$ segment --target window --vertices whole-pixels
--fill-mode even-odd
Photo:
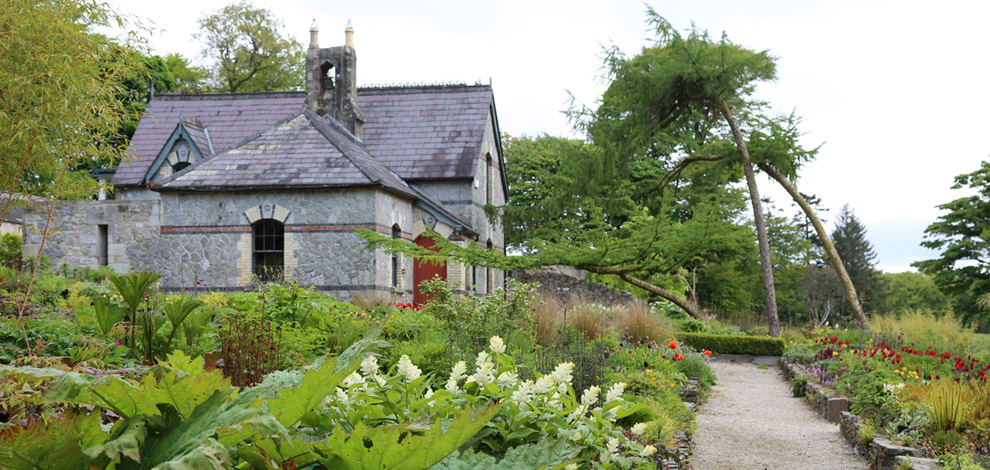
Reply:
[[[486,268],[486,294],[491,294],[494,288],[493,271],[491,267]],[[493,249],[493,245],[492,241],[488,238],[486,250],[490,251]]]
[[[399,259],[397,253],[393,253],[391,259],[392,287],[399,287]],[[401,231],[399,226],[396,223],[392,228],[392,238],[397,239],[401,238]]]
[[[494,190],[493,173],[493,163],[492,159],[490,155],[486,155],[486,203],[490,205],[493,204],[493,194]]]
[[[262,219],[252,224],[254,241],[253,260],[253,272],[260,279],[264,281],[274,280],[281,277],[284,267],[284,225],[279,221],[272,219]]]
[[[173,165],[172,166],[172,173],[174,174],[192,165],[191,164],[191,163],[187,161],[183,162],[179,162]]]
[[[99,266],[108,266],[108,243],[109,239],[108,234],[108,225],[102,224],[98,224],[98,262]]]

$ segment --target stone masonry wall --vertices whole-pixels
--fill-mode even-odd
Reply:
[[[154,201],[130,200],[106,200],[102,201],[60,201],[57,205],[53,217],[53,229],[45,243],[43,255],[49,258],[55,266],[66,263],[72,266],[96,268],[100,266],[100,241],[99,225],[107,225],[107,243],[108,265],[118,272],[147,269],[148,254],[154,251],[160,225],[159,204]],[[24,256],[37,256],[48,214],[43,210],[30,210],[25,212]]]

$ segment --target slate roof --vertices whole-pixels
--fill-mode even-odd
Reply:
[[[358,89],[358,103],[364,118],[364,152],[408,181],[444,179],[470,179],[475,177],[486,124],[493,105],[491,87],[484,86],[435,86]],[[215,155],[222,154],[244,140],[291,116],[298,116],[303,107],[304,92],[197,95],[161,95],[151,101],[131,141],[131,153],[136,159],[120,164],[112,181],[118,187],[139,186],[153,161],[181,119],[203,155],[210,155],[208,144],[212,143]],[[301,170],[312,163],[300,157]]]
[[[308,110],[301,111],[250,137],[219,155],[199,161],[169,177],[154,188],[158,191],[213,191],[283,189],[289,187],[297,189],[310,189],[344,187],[378,187],[413,200],[423,201],[427,209],[446,217],[469,232],[478,233],[466,221],[446,210],[442,204],[405,182],[395,173],[366,152],[362,143],[331,118],[318,116]]]
[[[221,94],[211,95],[160,95],[150,102],[131,141],[130,152],[134,159],[120,163],[112,180],[113,184],[122,187],[141,185],[144,175],[182,118],[187,122],[196,122],[209,130],[215,153],[219,154],[252,135],[300,111],[304,97],[302,92],[276,93]],[[208,156],[209,150],[200,148],[201,153]]]
[[[481,155],[481,147],[492,101],[492,92],[489,86],[462,86],[456,87],[390,88],[359,90],[359,103],[365,122],[363,129],[365,143],[370,153],[408,180],[462,178],[474,178]]]
[[[203,160],[163,181],[156,189],[161,191],[174,190],[206,190],[314,188],[381,185],[395,192],[412,196],[412,191],[393,173],[369,156],[345,131],[307,110],[299,110],[297,114],[258,133],[216,157]]]

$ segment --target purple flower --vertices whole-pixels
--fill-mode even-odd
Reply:
[[[116,345],[123,345],[123,342],[119,340],[115,340],[114,343]]]

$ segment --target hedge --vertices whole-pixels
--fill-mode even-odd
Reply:
[[[741,336],[683,332],[676,335],[681,342],[697,350],[710,350],[718,354],[731,354],[767,356],[781,356],[785,348],[785,343],[783,339],[761,336]]]

